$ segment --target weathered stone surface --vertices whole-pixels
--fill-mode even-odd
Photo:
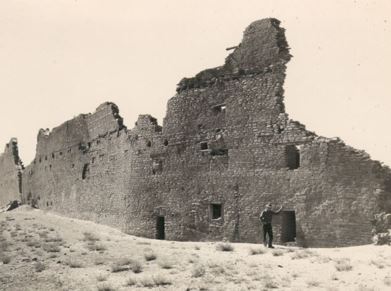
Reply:
[[[9,202],[21,199],[22,183],[21,178],[23,167],[22,161],[19,157],[17,140],[16,138],[12,138],[9,143],[6,144],[4,152],[0,156],[0,208],[6,206]]]
[[[169,100],[163,126],[158,125],[156,119],[149,115],[140,115],[134,128],[129,130],[124,126],[117,107],[111,103],[102,104],[93,114],[81,115],[50,131],[40,130],[36,158],[23,172],[23,201],[45,209],[50,209],[72,217],[89,219],[114,226],[132,234],[148,237],[159,237],[160,217],[164,217],[165,238],[171,240],[222,240],[257,242],[261,240],[260,212],[267,202],[284,205],[286,211],[295,211],[297,244],[307,246],[341,246],[371,243],[374,214],[382,212],[391,213],[391,170],[370,159],[364,152],[353,149],[338,139],[319,137],[298,122],[290,120],[284,108],[283,91],[286,63],[291,59],[283,30],[276,19],[264,19],[253,23],[245,30],[242,42],[227,59],[223,66],[201,72],[193,78],[185,78],[179,83],[176,95]],[[281,234],[286,226],[286,216],[275,217],[274,225],[277,241],[283,240]]]

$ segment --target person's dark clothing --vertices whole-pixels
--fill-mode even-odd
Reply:
[[[260,219],[263,224],[268,223],[272,224],[272,216],[278,214],[279,212],[280,211],[276,212],[269,209],[267,209],[263,211],[260,216]]]
[[[271,210],[271,209],[267,209],[263,211],[260,216],[260,219],[263,225],[263,241],[265,246],[272,247],[273,236],[272,223],[272,216],[277,214],[282,210],[280,210],[276,212]],[[268,236],[268,240],[267,242],[266,236]]]
[[[273,236],[272,225],[271,223],[266,223],[264,224],[263,225],[263,241],[266,247],[267,244],[269,246],[267,247],[272,247]],[[268,235],[269,240],[267,242],[267,240],[266,236]]]

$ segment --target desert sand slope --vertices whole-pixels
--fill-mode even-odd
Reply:
[[[84,290],[236,290],[391,290],[391,246],[368,246],[328,249],[307,249],[280,247],[270,250],[258,245],[241,243],[179,242],[150,240],[127,235],[109,227],[86,221],[63,217],[50,213],[25,207],[13,211],[0,213],[0,290]]]

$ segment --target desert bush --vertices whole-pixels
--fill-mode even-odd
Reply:
[[[256,248],[250,248],[249,250],[249,254],[252,255],[264,254],[265,252],[266,251],[262,248],[258,247]]]
[[[108,277],[107,275],[103,274],[99,274],[97,277],[97,281],[102,282],[102,281],[106,281]]]
[[[83,266],[82,262],[74,258],[69,258],[66,262],[67,265],[71,268],[82,268]]]
[[[155,275],[152,276],[154,277],[152,277],[155,284],[157,286],[171,285],[173,283],[164,275],[160,273],[159,273]]]
[[[291,259],[295,260],[296,259],[302,259],[318,255],[312,251],[307,249],[306,249],[304,250],[297,251],[292,254]]]
[[[278,250],[273,250],[272,253],[273,256],[281,256],[285,253],[281,250],[280,250],[276,249]]]
[[[220,251],[230,252],[234,250],[234,248],[230,243],[226,243],[225,242],[217,244],[216,248],[219,252]]]
[[[107,248],[104,244],[100,243],[90,242],[87,245],[87,249],[91,251],[98,251],[102,252],[108,249]]]
[[[86,241],[99,241],[100,239],[96,234],[89,232],[83,232],[83,237],[84,235],[83,240]]]
[[[263,280],[263,284],[266,289],[277,289],[278,287],[278,285],[273,279],[270,275],[266,275],[262,278]]]
[[[106,261],[105,258],[101,257],[96,257],[94,261],[95,265],[103,265],[105,262]]]
[[[383,281],[386,286],[391,286],[391,277],[387,276],[386,276]]]
[[[49,252],[60,252],[60,248],[57,244],[51,243],[44,243],[42,247],[44,251]]]
[[[115,290],[111,285],[107,283],[105,283],[98,285],[97,288],[98,291],[115,291]]]
[[[5,254],[1,253],[0,254],[0,260],[3,264],[7,264],[10,263],[11,259],[11,257]]]
[[[141,286],[150,288],[155,286],[155,283],[152,277],[152,276],[149,275],[147,276],[140,277],[138,281]]]
[[[142,264],[137,260],[129,258],[122,258],[117,261],[112,265],[111,270],[113,272],[119,272],[128,270],[132,270],[134,273],[138,273],[142,272]]]
[[[137,284],[137,279],[135,277],[131,276],[131,278],[130,276],[126,282],[126,286],[133,286]]]
[[[200,250],[201,249],[200,246],[195,246],[194,249],[196,250]]]
[[[26,244],[28,245],[26,246],[37,248],[41,247],[41,243],[37,240],[28,240]]]
[[[147,261],[151,261],[156,259],[157,257],[157,256],[152,249],[145,249],[144,256],[145,260]]]
[[[310,287],[318,287],[320,284],[320,282],[314,279],[310,279],[306,281],[307,286]]]
[[[198,265],[193,266],[192,271],[191,270],[192,277],[198,278],[199,277],[203,277],[201,276],[205,275],[206,271],[205,266],[201,264],[196,264]]]
[[[380,269],[383,269],[385,266],[385,262],[381,260],[376,260],[378,261],[374,260],[370,260],[372,261],[370,263]]]
[[[344,271],[351,271],[353,267],[350,263],[348,259],[340,259],[335,263],[335,267],[339,272]]]
[[[158,264],[161,268],[165,269],[169,269],[173,268],[174,264],[173,260],[167,257],[162,257],[158,262]]]
[[[45,265],[41,262],[37,262],[34,264],[34,268],[36,272],[41,272],[46,269]]]

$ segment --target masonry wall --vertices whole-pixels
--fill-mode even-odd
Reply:
[[[13,138],[6,144],[4,152],[0,156],[0,207],[7,205],[11,201],[17,200],[20,201],[21,199],[21,193],[22,189],[21,180],[21,174],[23,167],[23,165],[19,157],[17,139]]]
[[[319,137],[298,122],[289,119],[283,104],[283,87],[286,65],[290,58],[289,49],[283,30],[275,18],[253,22],[245,31],[243,40],[227,58],[223,66],[203,71],[192,78],[184,78],[178,85],[177,94],[169,100],[163,126],[158,125],[155,118],[149,115],[140,115],[133,130],[124,126],[117,106],[111,103],[101,104],[93,114],[81,115],[50,131],[41,130],[38,136],[37,154],[33,163],[23,173],[23,201],[73,217],[89,219],[114,226],[132,234],[153,238],[158,234],[157,217],[164,217],[166,240],[222,240],[259,242],[261,238],[260,213],[266,203],[283,204],[286,210],[295,211],[297,244],[309,246],[337,246],[370,243],[373,216],[380,212],[391,212],[391,170],[338,140]],[[277,242],[279,241],[283,222],[277,215],[274,224]],[[213,218],[213,204],[221,205],[221,217]]]

